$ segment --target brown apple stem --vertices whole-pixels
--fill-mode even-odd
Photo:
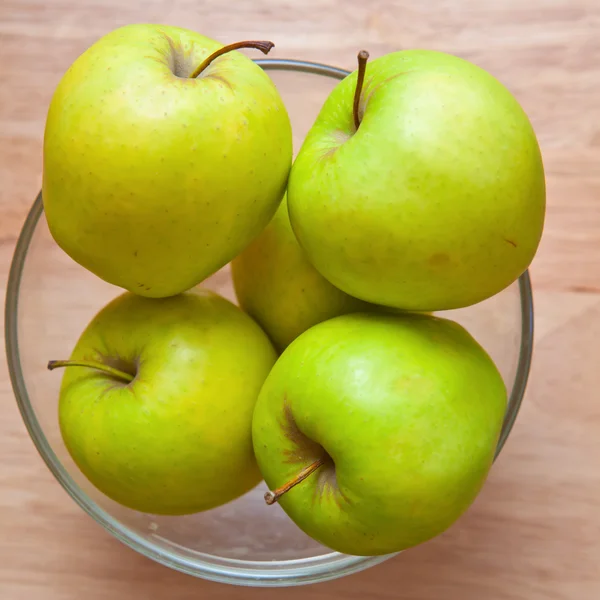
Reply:
[[[132,382],[134,380],[134,376],[130,374],[100,362],[95,361],[61,360],[52,360],[48,362],[47,368],[52,371],[56,368],[74,366],[85,367],[99,370],[107,374],[111,375],[128,383]]]
[[[264,497],[266,504],[271,505],[278,501],[281,496],[300,483],[308,477],[315,471],[324,464],[325,460],[323,458],[319,458],[308,466],[303,469],[291,480],[282,486],[273,491],[269,491],[265,493]]]
[[[274,46],[274,43],[267,41],[243,41],[227,45],[217,50],[206,58],[195,70],[190,76],[190,78],[195,78],[217,58],[229,52],[243,48],[250,48],[257,49],[267,55]]]
[[[353,112],[355,128],[358,129],[360,124],[359,111],[359,106],[366,69],[366,65],[370,54],[365,50],[361,50],[358,54],[358,68],[357,79],[354,97]]]

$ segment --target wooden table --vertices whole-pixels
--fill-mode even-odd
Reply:
[[[529,114],[538,132],[547,170],[548,208],[545,235],[532,269],[536,311],[536,349],[529,387],[518,422],[479,499],[465,517],[441,538],[371,570],[339,581],[285,592],[289,598],[381,598],[468,600],[591,600],[600,597],[600,219],[600,5],[596,0],[433,0],[421,3],[384,0],[253,0],[230,0],[222,4],[184,0],[2,0],[0,9],[0,267],[4,284],[15,241],[27,211],[40,186],[42,138],[46,107],[59,78],[76,56],[98,37],[118,25],[139,21],[185,25],[224,41],[273,38],[278,43],[272,56],[304,58],[353,68],[356,50],[366,46],[374,56],[403,47],[428,47],[457,53],[492,71],[512,89]],[[2,417],[0,421],[0,599],[77,600],[85,594],[92,600],[227,598],[276,598],[281,592],[242,589],[209,583],[170,571],[138,555],[113,539],[74,505],[43,464],[25,432],[3,364],[1,373]]]

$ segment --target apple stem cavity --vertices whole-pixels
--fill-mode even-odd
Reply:
[[[129,384],[134,380],[135,376],[100,362],[95,361],[61,360],[52,360],[48,362],[47,368],[51,371],[56,368],[77,366],[78,367],[83,367],[95,369],[103,372],[114,377],[124,381]]]
[[[278,501],[281,496],[300,483],[308,477],[325,463],[325,459],[320,458],[315,461],[303,469],[291,480],[282,486],[273,491],[269,491],[265,493],[264,498],[267,505],[271,505]]]
[[[190,76],[190,78],[196,78],[217,58],[229,52],[243,48],[250,48],[257,49],[267,55],[274,46],[274,43],[270,41],[242,41],[236,43],[230,44],[222,47],[207,57],[194,71]]]
[[[355,128],[358,130],[360,124],[359,111],[359,107],[366,69],[366,65],[370,54],[365,50],[361,50],[357,55],[358,63],[358,69],[356,86],[353,105],[353,112]]]

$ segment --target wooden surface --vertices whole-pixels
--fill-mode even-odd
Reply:
[[[306,58],[353,68],[356,50],[366,46],[374,56],[403,47],[427,47],[445,50],[472,59],[502,79],[520,99],[538,131],[547,170],[549,202],[545,235],[533,268],[537,325],[534,364],[524,405],[514,431],[478,501],[459,523],[439,539],[371,570],[334,582],[285,592],[288,598],[382,598],[465,600],[592,600],[600,597],[600,138],[600,4],[595,0],[434,0],[427,2],[320,0],[231,0],[223,3],[182,0],[0,0],[0,268],[4,285],[15,241],[24,218],[40,186],[42,135],[46,108],[57,81],[75,57],[94,40],[117,25],[138,21],[185,25],[224,41],[271,38],[278,44],[272,56]],[[77,600],[85,594],[92,600],[226,598],[275,599],[281,592],[242,589],[209,583],[172,572],[132,552],[91,521],[67,496],[41,461],[24,429],[3,364],[1,374],[0,477],[0,599]],[[58,282],[69,274],[55,273]]]

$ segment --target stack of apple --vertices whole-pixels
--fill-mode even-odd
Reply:
[[[513,283],[532,261],[542,233],[545,208],[544,172],[536,137],[526,114],[506,88],[483,70],[462,59],[434,51],[401,51],[369,61],[366,51],[358,54],[358,68],[332,91],[293,161],[291,124],[282,99],[267,73],[238,49],[270,50],[270,42],[242,42],[228,47],[186,29],[132,24],[104,36],[76,60],[58,85],[49,109],[44,146],[43,201],[50,231],[62,250],[95,275],[126,290],[98,313],[80,337],[69,360],[51,361],[48,368],[65,366],[59,401],[60,428],[67,448],[84,475],[107,496],[135,510],[177,516],[207,510],[239,497],[264,479],[271,490],[265,497],[267,504],[277,502],[303,531],[333,550],[370,556],[402,550],[432,538],[454,523],[475,499],[491,467],[506,407],[507,391],[497,368],[484,349],[460,325],[430,313],[476,304]],[[200,286],[206,278],[230,262],[240,307]]]

